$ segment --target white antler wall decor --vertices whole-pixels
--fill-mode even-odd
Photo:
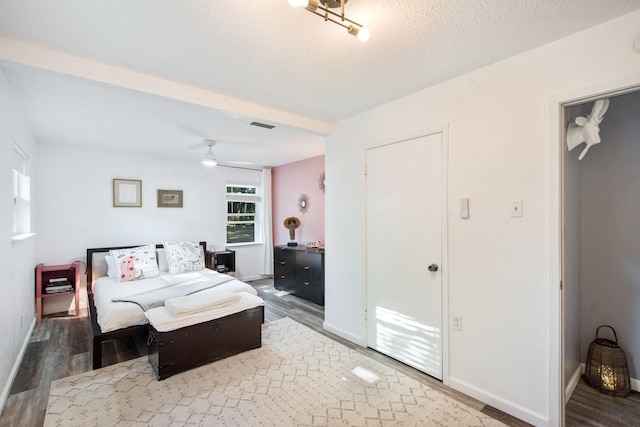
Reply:
[[[591,112],[587,117],[577,117],[574,123],[569,123],[567,131],[567,148],[570,151],[583,142],[586,142],[586,146],[578,157],[581,161],[591,146],[601,142],[600,135],[600,130],[599,126],[603,119],[605,113],[609,106],[609,99],[602,99],[595,102]]]

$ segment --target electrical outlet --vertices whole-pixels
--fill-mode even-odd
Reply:
[[[452,325],[452,329],[456,331],[461,331],[462,329],[462,318],[459,316],[453,316],[452,321],[453,319]]]

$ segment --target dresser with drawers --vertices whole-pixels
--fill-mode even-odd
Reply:
[[[324,305],[324,249],[308,248],[305,246],[274,246],[274,285],[276,289],[288,292],[299,297],[309,300],[320,305]]]

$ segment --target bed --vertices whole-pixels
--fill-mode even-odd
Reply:
[[[109,268],[106,263],[113,251],[136,248],[141,246],[128,246],[93,248],[87,249],[87,290],[93,337],[93,370],[102,367],[102,344],[106,341],[139,334],[149,334],[150,325],[146,312],[157,313],[152,319],[167,331],[176,329],[185,325],[168,324],[159,312],[162,308],[157,308],[157,304],[150,306],[142,304],[134,297],[148,291],[174,289],[185,287],[198,287],[215,285],[215,289],[246,295],[242,300],[245,304],[243,310],[251,308],[251,318],[260,317],[260,323],[264,322],[264,306],[259,304],[256,290],[250,285],[227,275],[207,269],[183,272],[167,271],[165,248],[162,244],[156,244],[155,249],[159,275],[152,277],[136,280],[120,282],[111,273],[112,263]],[[203,266],[206,246],[206,242],[199,242]],[[223,311],[219,316],[234,314],[238,317],[237,311]],[[168,328],[161,324],[166,322]],[[155,308],[154,312],[149,310]]]

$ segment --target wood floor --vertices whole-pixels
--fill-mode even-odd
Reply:
[[[566,407],[566,427],[585,426],[640,426],[640,393],[632,391],[630,395],[626,397],[613,397],[602,393],[588,385],[584,379],[581,379]]]
[[[85,314],[79,317],[62,314],[46,316],[36,327],[0,418],[0,426],[43,426],[51,381],[90,370],[92,362],[90,320]],[[272,280],[267,279],[251,282],[265,302],[265,321],[288,317],[390,366],[427,385],[510,426],[528,426],[528,424],[447,387],[437,380],[370,349],[359,347],[322,329],[324,311],[322,307],[290,295],[280,297],[273,294]],[[640,394],[636,393],[625,399],[608,397],[596,392],[585,384],[580,384],[567,407],[567,426],[640,426]],[[103,365],[108,365],[146,355],[146,336],[141,336],[103,343]]]

